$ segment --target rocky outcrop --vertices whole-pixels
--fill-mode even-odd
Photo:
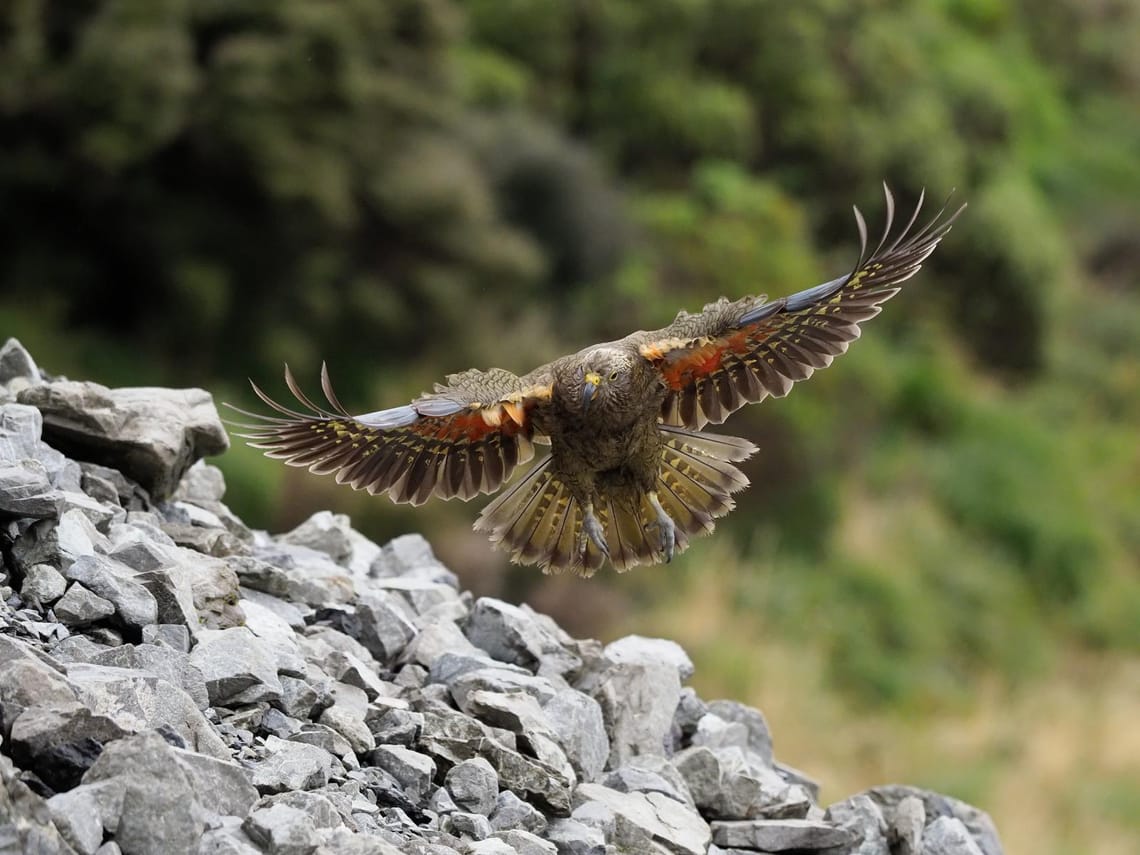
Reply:
[[[830,855],[1001,855],[997,834],[985,813],[944,796],[907,787],[879,787],[825,808],[811,779],[775,760],[762,713],[732,701],[704,702],[686,683],[693,665],[675,642],[631,636],[608,645],[572,638],[551,619],[528,608],[465,593],[420,536],[408,535],[379,547],[351,527],[347,518],[324,512],[282,536],[251,530],[225,507],[222,473],[198,459],[226,448],[226,438],[208,395],[198,390],[118,390],[46,378],[18,342],[9,341],[0,353],[0,853],[122,853],[380,853],[503,855],[814,852]]]

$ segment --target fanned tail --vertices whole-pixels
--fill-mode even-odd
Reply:
[[[551,470],[549,457],[485,508],[474,527],[489,534],[491,541],[508,552],[514,563],[539,565],[545,573],[570,572],[591,577],[604,563],[605,555],[589,540],[584,557],[577,553],[583,515],[579,504]],[[733,463],[744,460],[757,450],[751,442],[733,437],[698,433],[671,426],[660,426],[664,442],[655,490],[663,507],[675,523],[675,553],[686,549],[691,538],[714,530],[715,520],[731,511],[736,504],[730,495],[744,488],[749,481]],[[613,566],[621,572],[643,563],[659,563],[664,559],[655,513],[646,494],[632,488],[616,489],[598,497],[594,511],[603,527]]]

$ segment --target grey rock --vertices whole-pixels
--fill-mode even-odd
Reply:
[[[399,745],[383,745],[377,747],[371,756],[372,762],[393,776],[413,803],[419,804],[426,800],[437,765],[429,756]]]
[[[282,687],[277,675],[277,663],[272,649],[245,627],[234,627],[223,630],[209,630],[201,632],[198,644],[190,655],[190,661],[203,675],[211,703],[217,705],[247,703],[277,700],[281,695]]]
[[[146,855],[193,850],[204,829],[203,817],[190,781],[176,759],[175,750],[159,734],[148,732],[121,739],[107,746],[100,757],[84,777],[84,785],[107,780],[122,788],[121,810],[117,817],[102,817],[105,826],[124,851]]]
[[[338,652],[328,658],[328,664],[334,677],[340,682],[362,689],[370,701],[380,697],[390,697],[395,693],[396,687],[382,679],[379,675],[377,666],[374,660],[364,660],[352,654]]]
[[[924,827],[926,823],[926,811],[922,800],[912,794],[900,799],[891,812],[888,824],[889,838],[900,855],[923,855],[922,840]]]
[[[555,845],[558,855],[606,855],[606,841],[602,831],[571,818],[555,819],[549,825],[543,836]]]
[[[81,471],[81,488],[84,493],[99,501],[110,504],[117,504],[126,510],[138,510],[149,506],[150,502],[145,490],[117,470],[94,463],[84,461],[79,463]]]
[[[454,622],[447,620],[429,624],[420,629],[405,647],[400,657],[401,661],[420,665],[429,669],[444,656],[462,656],[470,660],[480,659],[481,668],[494,662],[485,653],[474,646]]]
[[[236,763],[185,750],[174,748],[174,758],[187,777],[198,803],[206,810],[214,814],[226,816],[244,816],[259,797],[258,792],[250,781],[250,775],[244,768]]]
[[[772,765],[773,761],[772,739],[766,719],[760,711],[733,700],[717,700],[708,703],[708,712],[727,722],[743,725],[747,732],[747,741],[744,746],[761,757],[767,765]]]
[[[314,746],[280,739],[270,735],[265,741],[263,757],[251,763],[252,773],[251,782],[260,793],[269,794],[287,791],[312,789],[325,786],[331,776],[333,757],[326,751]]]
[[[760,758],[736,747],[712,748],[697,746],[682,750],[673,759],[673,763],[684,778],[696,805],[709,816],[725,819],[741,819],[758,817],[777,818],[804,818],[811,807],[810,797],[799,785],[790,785],[774,770],[762,764]]]
[[[276,661],[276,669],[278,673],[296,677],[303,677],[305,672],[305,663],[303,654],[296,640],[293,628],[285,619],[262,603],[255,600],[247,600],[243,598],[239,604],[245,616],[244,626],[269,646]]]
[[[93,855],[101,847],[104,836],[103,817],[99,791],[101,787],[106,791],[108,784],[79,786],[66,792],[55,794],[46,801],[54,823],[63,838],[81,855]],[[115,787],[115,798],[121,798],[123,789]],[[121,811],[121,805],[112,811],[117,816]]]
[[[42,441],[43,417],[37,408],[20,404],[9,403],[0,405],[0,460],[10,462],[32,459],[39,461],[47,473],[52,486],[61,489],[76,491],[80,489],[81,471],[75,463],[67,459],[61,452]]]
[[[452,585],[413,577],[392,577],[372,580],[370,587],[374,590],[394,593],[400,595],[408,604],[416,615],[421,617],[429,615],[443,619],[447,615],[450,620],[459,620],[467,616],[469,609],[456,590]]]
[[[53,487],[46,469],[39,460],[25,458],[20,460],[0,462],[0,513],[16,517],[48,518],[58,516],[63,503],[62,493]]]
[[[106,539],[80,510],[72,509],[61,514],[58,519],[44,519],[30,525],[13,541],[11,552],[17,566],[25,571],[33,565],[43,563],[59,568],[67,567],[80,556],[95,554],[96,545],[102,546]]]
[[[362,754],[375,749],[375,740],[366,723],[367,711],[367,697],[363,690],[351,685],[337,682],[333,687],[334,703],[321,712],[319,721],[340,733],[348,742],[355,753]]]
[[[173,624],[159,623],[142,627],[141,637],[144,644],[167,648],[185,654],[189,653],[191,646],[191,639],[188,627],[180,624]]]
[[[534,672],[562,674],[578,669],[581,665],[580,658],[565,648],[560,638],[552,632],[544,622],[539,621],[531,610],[488,597],[482,597],[474,604],[464,630],[469,640],[496,660],[518,665]]]
[[[781,777],[790,784],[795,784],[803,788],[813,802],[818,802],[820,791],[819,783],[802,771],[782,762],[774,760],[772,766]]]
[[[923,831],[921,842],[923,855],[983,855],[981,850],[962,821],[954,817],[940,816],[933,820]]]
[[[949,816],[961,820],[970,832],[975,842],[985,855],[1002,855],[1003,850],[996,830],[990,817],[979,809],[951,797],[914,787],[898,785],[890,785],[872,788],[866,792],[882,809],[889,826],[894,827],[896,811],[901,802],[909,797],[913,797],[921,801],[927,818]]]
[[[31,355],[15,337],[9,337],[0,349],[0,385],[7,385],[18,379],[23,380],[26,385],[36,384],[42,382],[43,378],[39,369]]]
[[[85,588],[112,603],[119,618],[130,627],[140,627],[157,621],[157,602],[151,593],[133,577],[134,573],[130,568],[108,557],[97,555],[82,555],[63,570],[65,578],[82,584]]]
[[[492,832],[491,824],[486,816],[475,813],[467,813],[460,811],[449,815],[445,828],[455,835],[477,841],[489,838]]]
[[[476,691],[503,694],[515,694],[524,693],[532,698],[540,705],[550,702],[563,689],[544,677],[536,676],[524,671],[509,670],[496,663],[492,663],[493,667],[482,667],[464,672],[447,682],[452,697],[461,709],[467,703],[467,696]],[[434,667],[429,673],[429,680],[436,682],[435,677],[437,673]]]
[[[581,692],[569,688],[558,692],[542,705],[542,710],[553,731],[559,735],[560,743],[580,780],[589,781],[596,780],[604,768],[610,753],[610,742],[606,729],[601,707],[595,699]]]
[[[233,829],[222,826],[207,831],[203,836],[196,851],[195,855],[261,855],[262,850],[254,845],[251,839],[239,828]]]
[[[233,556],[227,559],[245,586],[291,601],[316,606],[350,602],[356,597],[357,590],[351,573],[323,553],[306,547],[255,540],[253,556]]]
[[[53,609],[57,619],[67,626],[74,628],[86,626],[109,617],[115,613],[115,604],[93,593],[79,583],[74,582]]]
[[[735,722],[729,722],[710,712],[701,717],[690,739],[691,745],[713,748],[736,746],[741,747],[748,747],[748,731],[743,724]]]
[[[418,739],[424,723],[423,713],[394,707],[385,707],[381,709],[374,708],[365,720],[375,739],[377,744],[400,744],[409,746]]]
[[[496,795],[494,806],[490,816],[491,827],[496,831],[503,831],[511,829],[519,829],[540,835],[546,830],[548,822],[545,816],[533,806],[521,799],[508,789]]]
[[[394,662],[417,632],[406,611],[408,607],[394,595],[380,592],[371,592],[359,597],[355,612],[360,628],[358,639],[379,662],[386,663]]]
[[[847,855],[890,855],[890,849],[887,837],[887,825],[881,809],[868,795],[860,794],[829,806],[823,819],[828,822],[849,830],[855,836],[855,842]]]
[[[816,850],[850,845],[857,839],[850,831],[819,821],[796,819],[763,820],[754,819],[735,821],[715,821],[711,822],[712,840],[719,846],[733,848],[758,849],[770,852],[781,852],[789,850]]]
[[[677,669],[682,681],[690,678],[694,672],[694,666],[689,656],[677,642],[668,639],[650,638],[637,635],[630,635],[614,641],[604,648],[604,654],[610,661],[618,664],[625,663],[654,664],[663,662],[673,665]]]
[[[108,389],[98,384],[63,381],[28,387],[17,395],[18,402],[36,407],[43,415],[45,440],[71,456],[116,468],[140,484],[157,502],[170,497],[184,473],[197,459],[227,450],[229,443],[209,393],[199,389],[180,390],[145,388]]]
[[[6,756],[0,755],[0,851],[7,855],[72,855],[77,851],[62,837],[54,822],[50,807],[18,777],[18,772]]]
[[[497,838],[489,838],[489,839],[470,841],[465,847],[469,855],[518,855],[517,851],[504,841]]]
[[[21,589],[21,594],[25,600],[42,605],[50,605],[64,595],[67,583],[65,578],[52,566],[45,564],[37,564],[32,566],[27,570]]]
[[[265,851],[274,855],[305,855],[315,852],[322,839],[321,831],[338,827],[343,823],[331,802],[316,793],[283,793],[283,794],[266,798],[254,805],[242,827],[246,834]]]
[[[25,709],[32,706],[55,707],[65,707],[77,700],[77,688],[61,671],[62,666],[50,657],[42,656],[26,644],[0,635],[0,720],[7,730]]]
[[[658,792],[691,807],[696,806],[684,777],[673,764],[664,758],[651,755],[645,755],[631,760],[625,765],[605,775],[604,785],[620,792]]]
[[[456,805],[463,810],[489,817],[499,792],[497,773],[487,760],[481,757],[476,757],[453,766],[446,774],[445,785]]]
[[[218,468],[203,461],[199,460],[186,471],[172,496],[173,500],[190,502],[201,506],[220,501],[224,498],[226,486],[223,472]]]
[[[336,757],[341,758],[353,751],[352,744],[339,732],[327,724],[315,722],[308,722],[286,737],[291,741],[314,746],[323,750]]]
[[[708,708],[704,701],[700,699],[695,690],[687,686],[682,688],[677,708],[674,715],[673,731],[684,739],[690,738],[695,732],[700,719],[708,712]]]
[[[380,553],[371,564],[369,575],[377,578],[400,577],[414,577],[458,587],[458,578],[437,560],[429,544],[420,534],[407,534],[393,539],[382,547]]]
[[[338,564],[345,564],[352,556],[351,525],[348,517],[343,514],[334,514],[329,511],[319,511],[290,531],[278,536],[277,541],[288,544],[303,546],[326,554]]]
[[[710,830],[708,825],[694,810],[659,793],[622,793],[596,783],[588,783],[580,786],[575,794],[575,802],[578,806],[593,800],[613,812],[615,819],[614,845],[624,846],[634,851],[651,851],[654,844],[664,847],[666,851],[688,855],[705,855],[710,841]]]
[[[596,676],[590,692],[600,705],[610,738],[609,768],[617,768],[636,756],[647,754],[664,755],[666,742],[670,735],[674,716],[680,696],[680,675],[675,665],[663,663],[637,663],[630,662],[612,665]]]
[[[557,855],[558,850],[555,844],[542,838],[531,832],[522,829],[513,828],[494,832],[493,837],[499,839],[512,848],[517,855]]]
[[[47,784],[57,791],[75,787],[102,750],[103,745],[128,734],[123,728],[106,716],[94,715],[78,701],[29,706],[10,724],[10,751],[13,758],[23,768],[36,771]]]
[[[280,679],[282,689],[280,698],[273,702],[284,714],[300,719],[311,718],[322,696],[305,680],[282,675]]]
[[[181,687],[150,673],[94,664],[76,663],[68,666],[68,678],[77,690],[81,701],[95,714],[107,716],[125,730],[135,732],[166,727],[176,734],[194,751],[222,759],[229,759],[229,751],[204,716],[195,702]]]

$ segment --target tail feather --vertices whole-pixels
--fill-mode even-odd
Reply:
[[[513,562],[540,565],[545,573],[568,571],[585,576],[593,575],[603,564],[606,556],[589,540],[584,557],[577,552],[583,517],[582,508],[551,469],[549,456],[483,510],[474,528],[488,532],[492,542],[509,552]],[[673,426],[661,426],[664,442],[655,490],[663,507],[675,523],[675,552],[684,551],[692,537],[713,531],[716,519],[731,511],[736,504],[730,495],[746,487],[749,481],[733,464],[757,451],[751,443],[734,437],[697,433]],[[642,563],[659,563],[663,558],[655,514],[647,495],[631,488],[600,497],[594,510],[603,528],[614,567],[621,572]]]

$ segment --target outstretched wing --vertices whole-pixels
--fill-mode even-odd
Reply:
[[[533,408],[550,396],[550,382],[534,375],[522,378],[501,369],[468,371],[448,377],[448,383],[404,406],[353,416],[339,403],[331,385],[326,367],[322,364],[321,385],[331,410],[316,405],[301,391],[287,365],[284,378],[291,392],[308,412],[295,411],[276,402],[253,383],[254,392],[279,415],[262,415],[226,405],[256,422],[237,426],[249,432],[240,435],[269,456],[320,474],[334,473],[337,481],[373,493],[387,492],[392,501],[420,505],[432,496],[467,499],[497,490],[518,465],[533,457],[535,432],[530,416]]]
[[[946,217],[946,205],[923,227],[913,230],[923,203],[922,195],[905,227],[894,236],[894,198],[885,184],[886,226],[877,247],[868,254],[867,227],[857,206],[854,211],[861,240],[861,254],[851,274],[771,302],[753,297],[710,304],[699,314],[681,312],[670,327],[651,333],[638,333],[633,337],[642,356],[656,367],[669,391],[661,410],[664,423],[698,429],[710,422],[719,423],[745,404],[786,395],[795,382],[808,378],[816,370],[827,366],[860,335],[860,324],[878,314],[884,302],[898,292],[900,285],[915,274],[951,227],[965,204]]]

